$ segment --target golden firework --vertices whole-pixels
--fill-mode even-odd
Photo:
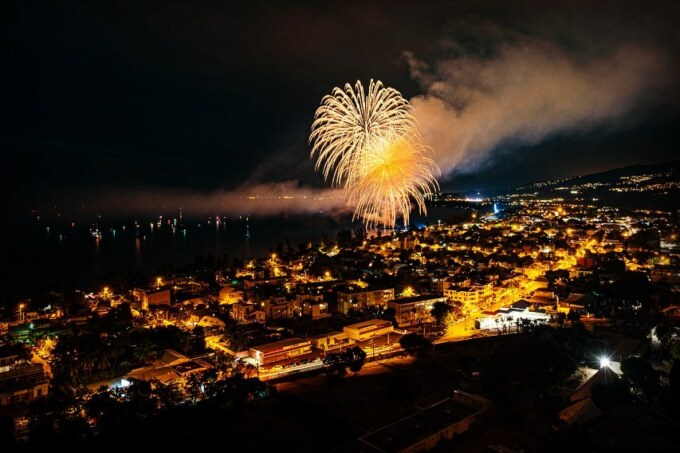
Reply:
[[[378,226],[393,227],[399,217],[403,218],[404,226],[409,224],[410,212],[414,203],[420,213],[426,213],[425,197],[429,196],[439,187],[433,175],[440,170],[429,156],[429,149],[420,143],[405,137],[387,138],[376,144],[360,158],[357,172],[350,175],[347,186],[348,202],[355,207],[354,219],[361,218],[368,229],[372,229]]]
[[[311,156],[317,155],[316,169],[323,168],[324,177],[328,180],[332,174],[332,185],[341,186],[353,171],[360,155],[370,149],[376,141],[390,135],[400,136],[410,134],[417,130],[414,119],[409,111],[409,104],[396,89],[383,87],[382,82],[370,80],[367,93],[359,80],[353,88],[349,83],[344,86],[344,90],[337,87],[333,89],[332,94],[325,96],[316,112],[309,141],[313,144]]]
[[[371,80],[367,93],[358,80],[354,87],[346,83],[344,90],[335,87],[331,95],[325,97],[317,110],[309,141],[313,144],[311,156],[317,156],[316,169],[322,168],[323,176],[335,186],[343,186],[349,203],[355,206],[354,219],[360,218],[369,230],[378,226],[393,227],[400,216],[408,226],[413,201],[421,213],[426,213],[425,198],[439,188],[434,175],[439,173],[439,168],[431,157],[431,149],[422,144],[415,120],[411,114],[409,102],[396,90],[384,87],[382,83]]]

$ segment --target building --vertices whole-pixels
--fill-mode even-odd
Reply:
[[[593,301],[592,296],[578,293],[572,293],[569,297],[558,302],[557,307],[557,311],[567,314],[571,311],[580,311],[584,310],[587,304]]]
[[[486,284],[472,284],[467,287],[450,287],[444,290],[444,294],[450,301],[473,306],[479,305],[487,301],[493,294],[493,286],[491,282]]]
[[[475,320],[475,328],[483,330],[496,329],[501,329],[509,331],[513,328],[517,329],[517,324],[523,321],[544,324],[550,321],[550,316],[543,312],[529,310],[529,304],[525,301],[521,300],[508,307],[503,307],[497,310],[490,312],[483,312],[484,316]]]
[[[354,339],[350,338],[343,332],[332,332],[330,333],[312,338],[312,344],[315,348],[325,352],[339,350],[354,345],[355,343]]]
[[[219,304],[231,304],[236,303],[243,300],[244,295],[243,291],[237,289],[232,286],[225,286],[220,289],[219,298]]]
[[[531,304],[538,305],[555,305],[556,301],[555,297],[554,292],[550,291],[546,289],[537,289],[531,293],[528,300]]]
[[[323,301],[324,299],[323,295],[321,294],[309,294],[299,293],[295,295],[295,299],[297,306],[301,306],[304,301]]]
[[[171,303],[171,294],[170,289],[134,289],[132,293],[134,301],[140,304],[143,310],[148,310],[150,306],[167,305],[168,307]]]
[[[294,312],[294,301],[287,301],[284,296],[270,296],[269,298],[264,300],[261,304],[268,319],[283,319],[292,317]]]
[[[259,365],[266,365],[283,360],[295,358],[304,358],[309,356],[311,352],[311,341],[299,338],[292,338],[249,348],[249,356],[253,358]]]
[[[264,278],[252,280],[244,280],[244,290],[251,290],[255,289],[260,286],[271,285],[277,287],[281,287],[288,283],[291,283],[291,278],[287,277],[273,277],[269,278]]]
[[[48,390],[48,382],[42,364],[33,364],[25,360],[19,358],[17,354],[3,347],[0,351],[0,406],[21,405],[46,395]]]
[[[657,265],[651,270],[650,275],[651,281],[654,283],[661,282],[674,285],[680,283],[680,267],[674,266],[665,266]]]
[[[370,320],[350,325],[343,327],[343,331],[346,336],[356,341],[363,341],[378,336],[387,334],[393,332],[394,329],[391,321],[379,319],[372,319]]]
[[[165,349],[159,359],[155,360],[152,365],[131,370],[120,382],[114,381],[113,386],[123,386],[127,385],[125,381],[129,382],[130,379],[151,380],[157,380],[163,383],[177,383],[184,382],[190,375],[202,372],[212,368],[212,365],[205,361],[200,359],[192,359],[172,349]]]
[[[328,303],[322,300],[316,299],[304,299],[300,304],[302,315],[306,316],[310,316],[314,319],[319,319],[330,316],[328,305]]]
[[[344,280],[328,280],[319,282],[303,283],[296,285],[295,290],[297,295],[304,297],[313,296],[322,296],[323,294],[332,293],[335,287],[344,284]]]
[[[254,323],[252,322],[264,323],[266,319],[265,311],[256,306],[255,304],[242,302],[231,305],[231,317],[238,322],[245,323]]]
[[[432,306],[437,302],[447,303],[447,298],[443,296],[433,295],[423,295],[421,296],[408,297],[391,300],[388,303],[388,307],[394,309],[396,322],[401,327],[410,326],[434,321],[431,315]]]
[[[492,404],[491,400],[476,394],[469,393],[458,389],[453,391],[452,399],[467,406],[485,410],[490,408]]]
[[[388,301],[394,298],[394,288],[387,289],[369,290],[357,288],[342,291],[338,291],[338,311],[342,313],[346,314],[351,310],[356,310],[379,306],[387,306]]]
[[[464,404],[452,398],[448,398],[429,407],[397,421],[367,435],[347,446],[346,451],[395,452],[406,452],[410,453],[429,450],[435,448],[442,440],[451,439],[456,435],[466,432],[472,424],[476,422],[486,410],[475,405]]]

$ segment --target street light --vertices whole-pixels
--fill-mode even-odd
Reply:
[[[600,360],[600,368],[607,368],[609,367],[611,363],[609,358],[607,357],[601,357]]]

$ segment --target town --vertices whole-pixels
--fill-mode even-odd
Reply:
[[[534,194],[477,200],[459,221],[400,231],[341,231],[334,242],[325,237],[320,244],[302,243],[295,249],[289,243],[256,260],[224,260],[198,257],[192,272],[156,276],[145,287],[129,287],[118,281],[95,292],[52,293],[48,301],[22,300],[1,324],[0,399],[5,422],[5,436],[19,442],[65,437],[78,432],[79,437],[105,433],[114,419],[127,416],[141,421],[173,409],[211,402],[256,401],[295,387],[297,381],[322,379],[332,383],[370,372],[371,366],[442,354],[456,345],[497,351],[491,359],[500,362],[513,360],[530,370],[531,366],[511,352],[502,360],[495,358],[502,346],[515,345],[521,338],[558,338],[561,350],[554,354],[567,362],[534,386],[562,388],[551,417],[560,433],[612,412],[609,418],[616,419],[616,402],[626,401],[619,388],[629,389],[628,396],[647,403],[662,420],[677,417],[680,265],[677,246],[677,213],[645,209],[615,209],[562,198],[539,199]],[[428,449],[470,427],[508,401],[496,392],[513,384],[506,368],[501,376],[471,351],[451,359],[459,385],[450,396],[413,411],[395,426],[379,422],[344,446],[350,451],[368,445],[386,451]],[[597,384],[604,378],[620,382],[616,392]],[[407,434],[416,421],[430,434]],[[546,358],[546,368],[558,358]]]

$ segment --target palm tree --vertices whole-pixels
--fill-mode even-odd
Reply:
[[[149,338],[145,338],[135,349],[133,354],[134,358],[143,364],[146,364],[155,353],[156,351],[156,346]]]

